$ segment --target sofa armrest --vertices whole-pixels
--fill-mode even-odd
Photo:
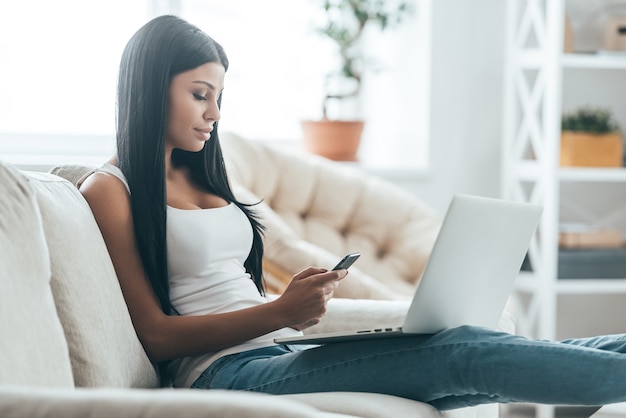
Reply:
[[[310,334],[351,330],[366,328],[381,328],[402,326],[411,301],[397,301],[335,298],[328,302],[326,314],[318,324],[305,330],[305,334]],[[501,331],[512,333],[516,330],[514,318],[506,309],[500,319],[497,329]]]
[[[310,418],[331,418],[346,417],[346,415],[322,412],[311,406],[285,397],[253,393],[215,390],[209,391],[182,389],[38,389],[23,387],[1,387],[0,392],[0,416],[4,418],[80,418],[84,417],[99,418],[119,417],[134,418],[196,418],[212,416],[224,418],[262,417],[289,418],[295,417]]]

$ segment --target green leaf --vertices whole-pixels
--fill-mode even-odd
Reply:
[[[609,109],[602,108],[586,107],[580,108],[573,112],[567,113],[563,115],[561,125],[562,131],[585,132],[597,134],[616,132],[621,133],[621,126],[614,119],[612,114]]]

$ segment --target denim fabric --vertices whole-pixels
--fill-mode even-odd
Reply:
[[[373,392],[394,395],[429,403],[441,411],[491,402],[525,402],[570,405],[597,405],[626,401],[626,345],[626,335],[616,335],[556,342],[534,340],[477,327],[464,326],[441,332],[437,334],[333,344],[300,350],[285,346],[274,346],[227,356],[212,364],[194,384],[195,388],[244,390],[280,394],[335,391]]]

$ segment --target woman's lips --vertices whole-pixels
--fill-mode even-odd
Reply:
[[[205,139],[205,141],[210,139],[210,135],[212,130],[212,128],[208,129],[195,129],[195,130],[204,141]]]

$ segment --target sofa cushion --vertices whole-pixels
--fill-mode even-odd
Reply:
[[[111,261],[103,239],[89,206],[80,193],[71,183],[57,176],[41,173],[27,173],[42,214],[44,230],[50,253],[52,276],[51,287],[69,346],[76,387],[155,387],[159,384],[155,369],[148,359],[136,335]]]
[[[442,417],[441,413],[432,406],[428,404],[394,396],[374,393],[334,392],[311,393],[293,394],[282,396],[284,397],[310,405],[322,411],[344,414],[356,417],[378,418],[399,417],[440,418]]]
[[[27,180],[16,168],[0,163],[0,354],[0,385],[22,385],[30,387],[72,387],[73,383],[68,348],[56,310],[50,287],[50,262],[40,216],[31,187]]]

